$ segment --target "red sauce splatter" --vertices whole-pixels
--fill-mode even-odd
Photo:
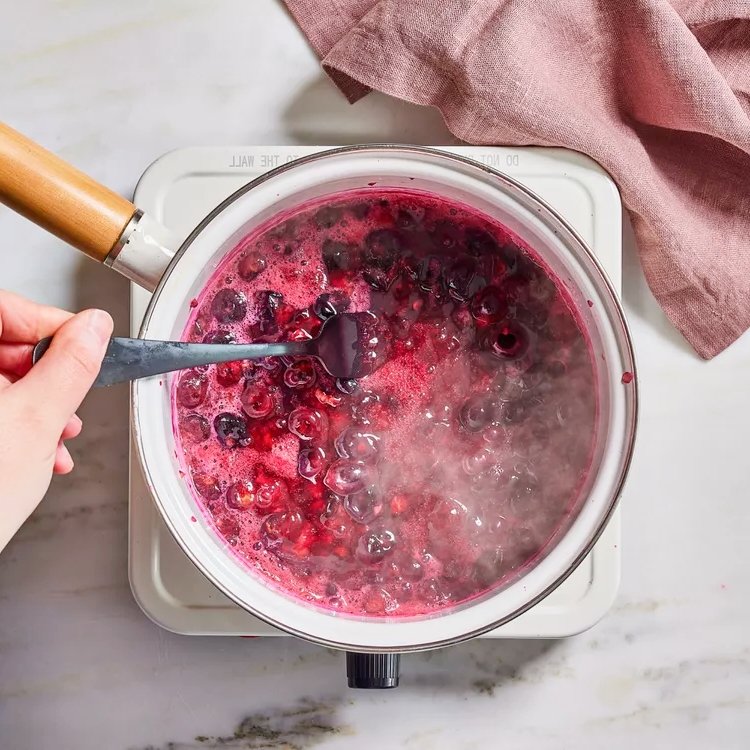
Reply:
[[[196,298],[192,298],[194,299],[191,299],[189,305],[191,309],[192,309],[198,306],[198,301]]]
[[[624,384],[628,384],[632,382],[634,378],[633,374],[634,373],[627,371],[622,374],[621,382]]]
[[[371,187],[376,185],[378,183],[374,182],[370,182],[366,184]]]
[[[197,518],[195,516],[191,516],[190,519],[190,521],[194,523],[197,522]]]
[[[587,300],[587,305],[591,308],[593,307],[594,303],[592,300]]]

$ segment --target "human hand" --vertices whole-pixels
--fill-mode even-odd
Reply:
[[[75,412],[97,376],[113,327],[111,316],[100,310],[88,310],[76,315],[56,308],[41,305],[0,289],[0,549],[1,551],[43,498],[49,486],[53,473],[66,474],[73,470],[73,461],[63,442],[80,434],[82,424]],[[50,348],[32,370],[31,355],[34,344],[46,336],[54,336]]]

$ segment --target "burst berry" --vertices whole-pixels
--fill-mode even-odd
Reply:
[[[290,388],[295,389],[303,389],[312,385],[315,381],[316,377],[316,373],[313,362],[311,358],[306,357],[298,359],[290,364],[285,371],[283,379],[285,384]]]
[[[247,447],[252,443],[252,439],[249,434],[246,420],[241,416],[227,412],[222,412],[215,417],[214,422],[214,428],[219,442],[224,446],[231,449],[239,447]]]
[[[243,363],[240,361],[234,361],[232,362],[220,363],[216,365],[216,379],[219,384],[226,387],[237,384],[243,376]]]

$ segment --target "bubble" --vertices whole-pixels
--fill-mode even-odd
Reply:
[[[340,457],[364,461],[375,459],[380,451],[380,437],[374,433],[361,430],[355,426],[350,426],[343,430],[335,441],[335,447]]]
[[[474,396],[463,404],[460,410],[459,417],[461,423],[466,430],[470,432],[479,432],[491,422],[493,418],[493,406],[491,401],[483,396]]]
[[[328,469],[324,478],[325,485],[334,492],[341,495],[349,495],[361,491],[366,487],[372,485],[373,474],[369,466],[361,461],[354,461],[346,459],[338,459]]]
[[[344,508],[351,518],[359,523],[368,523],[378,516],[382,512],[383,506],[382,499],[377,489],[371,486],[364,489],[358,492],[351,493],[344,498],[343,503]]]
[[[326,451],[320,446],[302,449],[299,453],[298,458],[298,472],[301,477],[314,484],[317,483],[318,478],[321,477],[327,466],[327,460]]]
[[[371,529],[364,533],[359,539],[357,543],[356,553],[357,559],[366,564],[376,564],[380,563],[393,552],[396,544],[396,538],[394,533],[388,529],[383,527],[376,529]]]
[[[307,407],[298,407],[291,412],[288,419],[288,427],[291,432],[297,436],[300,440],[307,441],[319,440],[323,438],[327,428],[327,417],[319,411],[311,409]]]

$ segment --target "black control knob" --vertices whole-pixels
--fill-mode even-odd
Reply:
[[[398,687],[399,682],[400,654],[382,653],[375,654],[369,653],[354,653],[346,652],[348,686],[352,688],[363,689],[386,689]]]

